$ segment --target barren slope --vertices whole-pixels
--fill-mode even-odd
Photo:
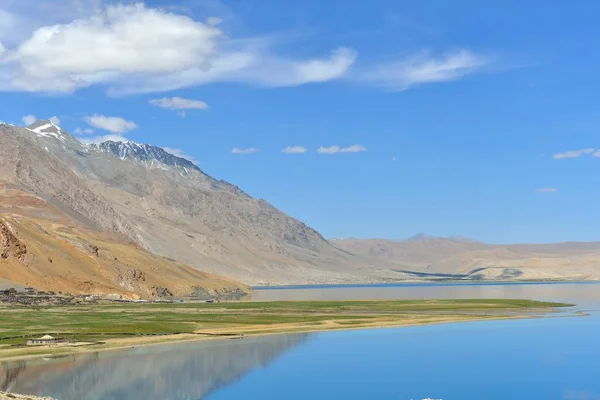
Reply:
[[[600,243],[564,243],[537,245],[533,244],[511,245],[491,245],[479,242],[449,238],[424,237],[413,240],[394,241],[381,239],[348,239],[336,240],[332,242],[335,246],[355,254],[383,259],[396,265],[395,269],[419,278],[510,280],[593,280],[600,279]]]
[[[245,289],[242,285],[195,270],[188,266],[153,255],[128,240],[123,236],[94,231],[79,224],[74,224],[70,218],[39,198],[0,184],[0,279],[18,283],[49,291],[89,294],[114,294],[129,298],[149,298],[173,295],[179,296],[198,295],[205,296]]]
[[[420,278],[507,279],[596,279],[600,277],[600,245],[571,243],[551,245],[525,245],[493,246],[462,238],[436,238],[420,235],[406,241],[366,240],[347,239],[330,243],[312,228],[280,211],[262,199],[253,199],[236,186],[212,178],[191,162],[173,155],[158,147],[130,142],[105,142],[98,145],[85,145],[49,121],[39,121],[28,128],[0,125],[0,177],[7,185],[60,211],[63,225],[84,228],[92,232],[112,232],[119,241],[131,242],[162,259],[167,258],[188,264],[199,270],[238,280],[251,285],[384,282]],[[30,217],[54,221],[58,213],[47,213],[45,207],[29,207]]]
[[[332,246],[317,232],[303,223],[286,215],[263,200],[252,198],[234,185],[211,178],[190,162],[172,155],[157,147],[129,142],[105,142],[99,145],[83,145],[69,134],[49,121],[39,121],[27,129],[0,124],[0,171],[6,181],[28,193],[34,194],[84,226],[98,231],[119,233],[151,253],[189,264],[198,269],[253,284],[347,283],[383,281],[401,279],[403,274],[390,270],[383,261],[379,266],[365,258],[351,255]]]

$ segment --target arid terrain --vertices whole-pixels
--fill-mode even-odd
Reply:
[[[158,147],[130,142],[106,142],[99,144],[83,144],[51,121],[39,121],[26,128],[0,123],[0,279],[4,285],[34,286],[38,289],[78,293],[116,294],[131,298],[227,293],[246,289],[245,285],[333,284],[396,282],[406,280],[440,279],[505,280],[587,280],[600,278],[600,243],[568,243],[544,245],[490,245],[462,238],[437,238],[421,235],[402,241],[348,239],[328,241],[316,230],[280,211],[264,200],[252,198],[236,186],[210,177],[190,161],[173,155]]]
[[[369,257],[398,265],[396,269],[417,279],[455,279],[490,280],[600,280],[600,243],[593,242],[584,243],[527,244],[505,245],[492,245],[460,237],[448,238],[433,237],[421,234],[406,240],[396,241],[380,239],[343,239],[330,241],[337,247],[353,254]]]
[[[252,198],[234,185],[213,179],[189,161],[175,156],[157,147],[129,142],[106,142],[99,145],[85,145],[49,121],[39,121],[26,128],[0,124],[0,208],[3,218],[9,217],[14,225],[20,216],[30,218],[29,224],[60,224],[63,230],[74,229],[92,236],[96,234],[150,253],[164,259],[185,263],[201,271],[251,284],[335,283],[378,282],[402,279],[402,274],[372,263],[366,258],[354,256],[334,247],[315,230],[281,212],[264,200]],[[6,261],[23,268],[14,267],[10,279],[24,285],[29,278],[26,268],[31,259],[24,259],[14,244],[6,245]],[[60,276],[66,286],[71,284],[68,265],[57,260],[52,266],[50,278]],[[26,229],[20,233],[4,234],[2,241],[27,244]],[[98,274],[99,280],[89,279],[100,287],[105,283]],[[0,278],[9,279],[5,272]],[[98,245],[91,239],[91,246]],[[76,289],[79,283],[71,285]]]

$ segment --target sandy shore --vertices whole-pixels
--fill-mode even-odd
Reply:
[[[52,398],[48,397],[40,397],[28,395],[22,395],[10,393],[2,392],[0,392],[0,400],[13,400],[17,399],[26,400],[53,400]]]

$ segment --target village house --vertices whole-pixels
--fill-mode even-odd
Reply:
[[[30,295],[35,295],[36,293],[36,289],[31,287],[27,287],[24,289],[25,293],[26,293]]]
[[[14,296],[18,293],[17,292],[15,288],[9,288],[11,289],[7,289],[0,292],[1,295],[8,296]]]
[[[50,345],[62,343],[68,343],[67,339],[63,338],[55,338],[49,335],[46,335],[40,338],[29,339],[26,344],[29,346],[44,345]]]

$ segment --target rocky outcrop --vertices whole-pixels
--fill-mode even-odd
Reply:
[[[153,292],[156,297],[163,298],[168,297],[172,297],[173,295],[169,289],[165,287],[154,287]]]
[[[10,224],[2,219],[0,219],[0,258],[5,259],[12,257],[22,262],[24,261],[27,250],[27,246],[21,241],[17,238],[10,225]]]

